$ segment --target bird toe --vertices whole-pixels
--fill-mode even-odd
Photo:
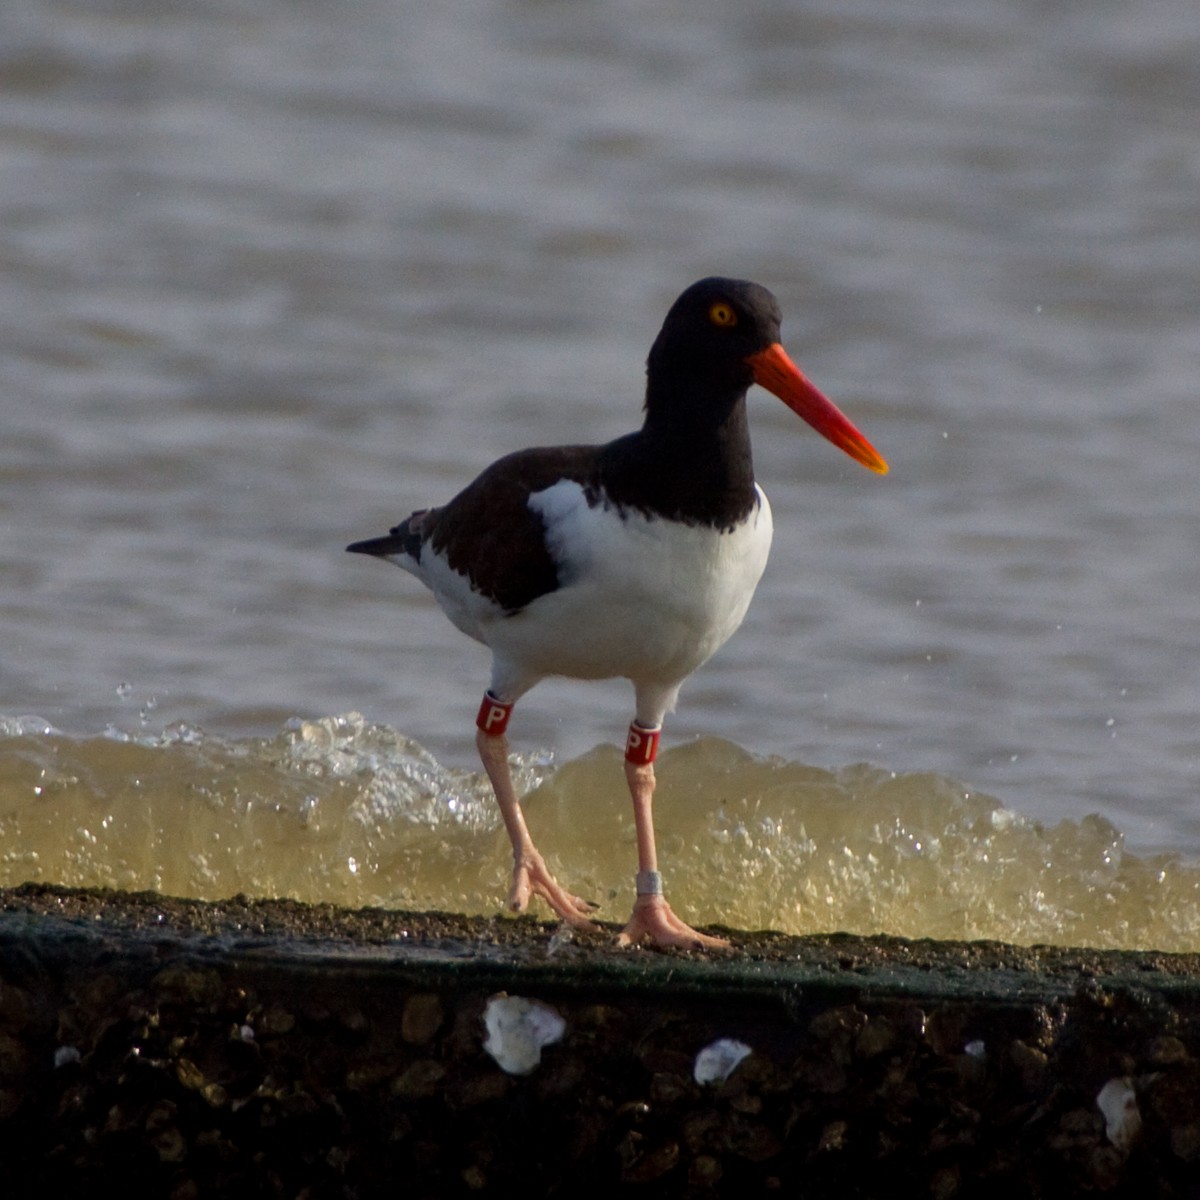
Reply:
[[[672,946],[687,949],[722,950],[731,948],[730,942],[726,939],[704,934],[688,925],[675,915],[663,897],[655,895],[638,897],[632,916],[618,937],[617,942],[619,946],[632,946],[648,941],[657,946]]]

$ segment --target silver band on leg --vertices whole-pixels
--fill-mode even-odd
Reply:
[[[662,874],[655,869],[654,871],[638,871],[636,877],[636,891],[638,896],[648,895],[659,896],[663,895]]]

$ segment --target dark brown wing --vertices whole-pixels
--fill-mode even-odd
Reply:
[[[567,478],[588,486],[595,481],[598,447],[572,446],[519,451],[496,461],[445,506],[425,513],[421,531],[435,552],[444,554],[451,568],[467,575],[475,589],[510,612],[516,612],[538,597],[558,589],[558,570],[546,547],[542,518],[528,507],[529,496]]]

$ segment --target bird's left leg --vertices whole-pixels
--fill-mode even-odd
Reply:
[[[490,690],[485,693],[478,716],[476,742],[482,763],[492,785],[513,850],[514,862],[513,881],[507,904],[514,913],[524,911],[532,895],[540,895],[558,915],[575,927],[594,931],[598,928],[588,918],[595,906],[565,890],[555,879],[534,844],[528,830],[514,785],[508,760],[508,744],[505,732],[513,704],[500,701]]]
[[[625,755],[625,772],[633,803],[638,852],[637,895],[633,914],[618,939],[619,945],[631,945],[647,939],[659,945],[712,949],[728,948],[729,941],[698,932],[675,915],[663,896],[661,875],[658,870],[652,811],[652,800],[655,784],[653,763],[656,756],[661,728],[647,728],[635,720],[630,726]]]

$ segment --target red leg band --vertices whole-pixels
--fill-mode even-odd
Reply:
[[[646,729],[635,720],[629,727],[625,751],[625,758],[628,762],[638,765],[647,765],[654,762],[658,750],[661,728]]]
[[[514,704],[510,703],[506,704],[495,698],[489,689],[484,695],[476,720],[477,728],[487,736],[502,736],[505,732]]]

